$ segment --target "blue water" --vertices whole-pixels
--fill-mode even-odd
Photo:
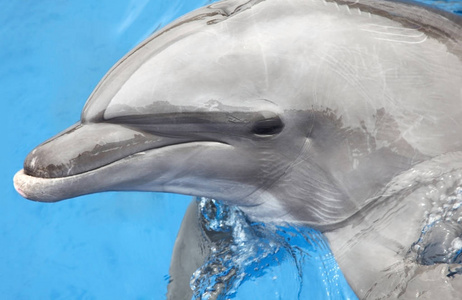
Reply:
[[[53,0],[31,1],[10,1],[2,0],[0,14],[0,84],[3,108],[1,122],[3,143],[1,147],[2,167],[0,180],[2,195],[0,199],[0,299],[163,299],[167,289],[169,263],[174,242],[184,213],[191,198],[177,195],[146,193],[107,193],[86,196],[50,205],[23,200],[14,190],[11,177],[21,168],[26,154],[40,143],[76,122],[86,99],[100,79],[117,60],[152,32],[179,16],[210,1],[139,0],[125,1],[104,0],[94,1],[61,1]],[[269,261],[265,272],[255,275],[255,279],[244,279],[229,290],[235,299],[247,299],[256,293],[267,299],[271,299],[268,287],[280,287],[281,299],[292,299],[291,291],[300,292],[300,284],[295,288],[281,278],[295,272],[293,268],[296,264],[281,264],[277,267]],[[301,253],[294,258],[323,257],[330,254],[319,234],[309,231],[298,232],[295,236],[307,238],[296,241],[309,256]],[[326,286],[318,283],[325,281],[326,268],[300,275],[305,284],[303,288],[317,299],[325,294]],[[428,1],[449,10],[462,13],[462,1]],[[314,259],[313,266],[322,266],[323,261]],[[296,229],[287,226],[280,234]],[[281,247],[280,256],[291,247]],[[317,274],[322,277],[316,279],[309,274]]]

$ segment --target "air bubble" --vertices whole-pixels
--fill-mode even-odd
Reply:
[[[461,248],[462,250],[462,239],[460,237],[456,237],[451,243],[451,247],[456,251],[460,250]]]
[[[448,198],[446,194],[444,194],[444,193],[440,195],[439,198],[440,202],[447,202],[447,198]]]
[[[428,219],[428,223],[430,224],[435,223],[435,222],[440,220],[441,219],[441,215],[431,214],[430,214]]]
[[[453,175],[455,179],[462,179],[462,171],[456,171],[458,172],[454,172]]]
[[[446,190],[446,186],[444,180],[443,182],[443,178],[441,178],[441,180],[436,184],[436,188],[441,191]]]
[[[439,198],[439,191],[433,186],[429,186],[429,189],[426,194],[427,198],[431,200],[432,201],[437,201]]]

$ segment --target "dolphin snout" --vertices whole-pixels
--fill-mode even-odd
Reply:
[[[119,125],[106,123],[90,124],[84,124],[78,123],[35,148],[26,158],[24,164],[24,173],[30,176],[44,178],[57,178],[70,176],[87,172],[111,163],[135,153],[149,149],[160,147],[170,143],[169,138],[159,137]]]

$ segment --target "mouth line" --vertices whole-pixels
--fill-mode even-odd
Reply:
[[[154,157],[162,152],[168,151],[187,146],[223,146],[232,147],[229,144],[218,141],[193,141],[166,145],[161,147],[144,150],[131,154],[99,167],[80,173],[68,176],[50,178],[44,177],[38,177],[26,174],[23,169],[19,170],[15,175],[13,180],[16,191],[23,197],[34,201],[45,202],[54,202],[86,194],[104,191],[114,190],[122,190],[115,187],[125,180],[114,175],[124,170],[128,164],[139,159],[140,163],[144,158],[148,159]],[[104,178],[106,185],[100,186],[100,178]],[[83,185],[85,190],[81,190]]]

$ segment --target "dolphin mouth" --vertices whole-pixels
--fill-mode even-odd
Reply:
[[[121,178],[117,174],[124,173],[120,166],[128,166],[133,161],[142,160],[145,153],[151,153],[151,158],[156,152],[163,153],[169,149],[188,144],[203,144],[209,143],[227,145],[226,143],[201,139],[197,137],[188,137],[170,134],[163,135],[144,132],[132,127],[108,123],[93,123],[83,124],[79,122],[38,146],[28,154],[25,160],[23,169],[16,173],[14,180],[15,189],[25,198],[32,200],[44,202],[53,202],[81,195],[107,190],[122,190],[128,188],[123,184],[131,178]],[[168,170],[164,167],[163,172]],[[112,173],[107,171],[112,169]]]
[[[38,177],[27,174],[24,169],[19,170],[15,175],[13,179],[14,187],[21,196],[27,199],[40,202],[55,202],[83,195],[106,191],[136,190],[141,191],[153,191],[149,188],[149,184],[156,180],[148,170],[152,168],[143,168],[148,163],[156,162],[152,167],[160,177],[164,174],[169,172],[170,166],[169,160],[165,159],[171,152],[207,148],[220,148],[224,149],[232,147],[226,143],[210,141],[195,141],[177,144],[173,144],[134,153],[122,158],[88,171],[73,175],[52,178]],[[138,171],[134,177],[129,177],[121,176],[128,167]],[[163,191],[162,182],[159,182],[156,191]],[[136,188],[133,188],[133,182],[138,182]],[[143,187],[145,183],[147,188]]]

